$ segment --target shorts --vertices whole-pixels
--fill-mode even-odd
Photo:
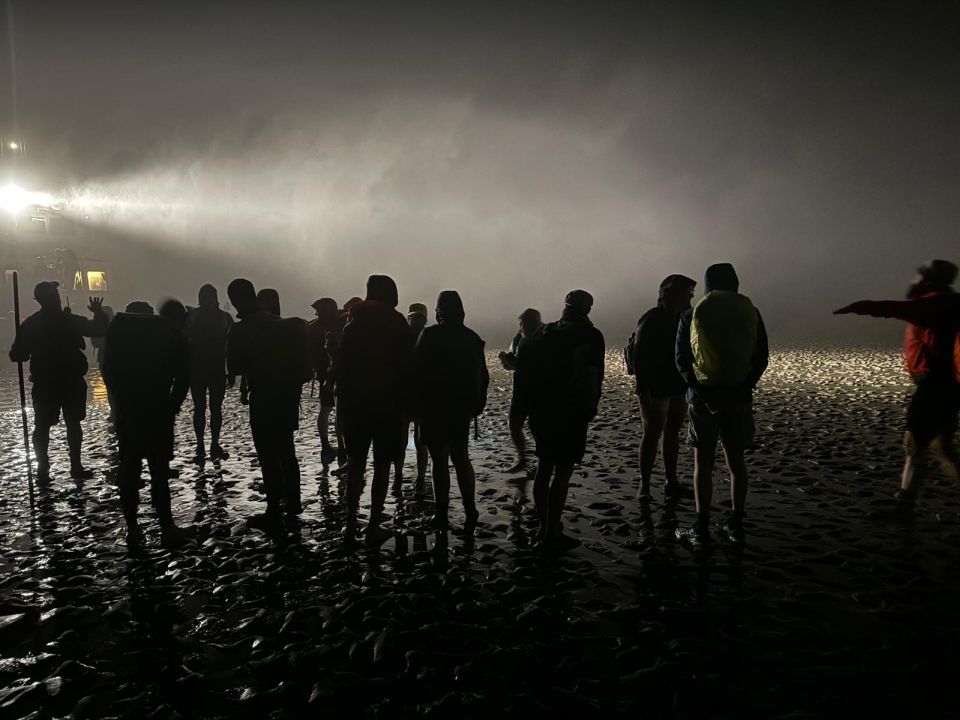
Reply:
[[[950,439],[958,428],[958,409],[960,409],[960,387],[952,379],[932,380],[918,381],[916,390],[909,403],[907,410],[906,430],[912,437],[912,444],[919,449],[924,449],[940,435]]]
[[[427,418],[421,418],[419,422],[419,437],[421,442],[429,447],[434,446],[465,444],[469,441],[471,418],[462,416],[441,418],[437,417]]]
[[[405,439],[401,439],[403,420],[400,416],[390,418],[373,418],[362,420],[345,421],[342,431],[348,457],[351,462],[367,461],[372,445],[374,464],[395,462],[403,458],[406,448]]]
[[[715,451],[718,440],[722,442],[724,450],[738,452],[748,449],[752,446],[755,434],[755,424],[751,399],[724,403],[724,408],[712,411],[706,404],[699,400],[689,406],[689,439],[692,446],[699,449]]]
[[[31,390],[35,426],[52,426],[59,423],[61,411],[66,422],[80,422],[86,418],[87,384],[82,376],[78,376],[73,379],[33,382]]]
[[[535,441],[535,454],[539,459],[552,462],[577,464],[581,462],[586,450],[586,439],[589,420],[585,417],[548,412],[540,413],[531,412],[529,417],[531,431]]]

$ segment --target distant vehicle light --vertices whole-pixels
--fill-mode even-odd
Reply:
[[[0,207],[12,214],[17,214],[31,206],[50,206],[53,202],[53,198],[48,194],[39,192],[27,191],[13,184],[9,184],[0,188]]]
[[[19,149],[19,147],[18,143],[14,142],[10,142],[8,146],[10,150],[15,150]]]

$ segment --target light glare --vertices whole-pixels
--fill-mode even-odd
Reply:
[[[16,214],[30,206],[48,206],[52,204],[53,198],[48,194],[40,192],[34,192],[25,190],[13,184],[8,184],[0,189],[0,207],[12,214]]]

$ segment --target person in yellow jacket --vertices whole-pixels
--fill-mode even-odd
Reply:
[[[761,316],[748,297],[739,293],[739,280],[732,264],[722,263],[709,266],[705,274],[705,296],[681,316],[676,343],[676,365],[688,386],[687,395],[690,423],[690,436],[694,451],[694,483],[697,517],[693,527],[677,529],[676,534],[679,539],[699,544],[710,541],[709,521],[712,498],[712,476],[718,440],[722,442],[726,464],[731,476],[732,514],[720,528],[730,541],[740,543],[744,540],[743,520],[748,484],[745,451],[752,444],[755,430],[752,401],[753,391],[767,366],[769,357],[767,336]]]

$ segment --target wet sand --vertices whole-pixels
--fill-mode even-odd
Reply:
[[[346,711],[364,717],[802,717],[875,714],[955,713],[951,689],[960,660],[959,488],[933,481],[912,516],[896,511],[890,498],[898,479],[903,406],[910,390],[894,351],[803,350],[777,352],[757,398],[758,445],[752,453],[747,545],[742,551],[720,542],[700,551],[676,543],[672,531],[693,519],[692,498],[667,503],[656,484],[649,504],[636,502],[638,417],[629,382],[612,354],[601,414],[591,429],[590,449],[572,484],[565,526],[583,545],[560,558],[540,558],[529,547],[536,525],[528,492],[498,470],[513,463],[506,424],[510,377],[496,368],[479,442],[473,443],[481,519],[473,540],[453,530],[445,540],[424,528],[432,507],[412,498],[413,452],[408,453],[404,491],[386,506],[398,536],[374,556],[339,552],[341,482],[320,465],[315,399],[305,398],[298,442],[306,507],[298,535],[277,546],[242,520],[262,508],[262,496],[245,413],[233,393],[228,398],[223,440],[232,458],[202,472],[187,463],[193,447],[189,400],[178,426],[181,478],[172,482],[177,521],[199,526],[198,546],[181,552],[163,551],[145,492],[141,512],[151,545],[141,558],[127,554],[112,476],[116,465],[102,384],[92,376],[85,456],[98,477],[79,486],[68,478],[62,425],[53,433],[54,482],[39,494],[33,516],[28,507],[15,376],[8,368],[0,378],[0,717],[316,717]],[[690,483],[689,453],[684,449],[680,476]],[[451,521],[463,522],[455,488]],[[726,479],[720,479],[714,498],[726,502]]]

